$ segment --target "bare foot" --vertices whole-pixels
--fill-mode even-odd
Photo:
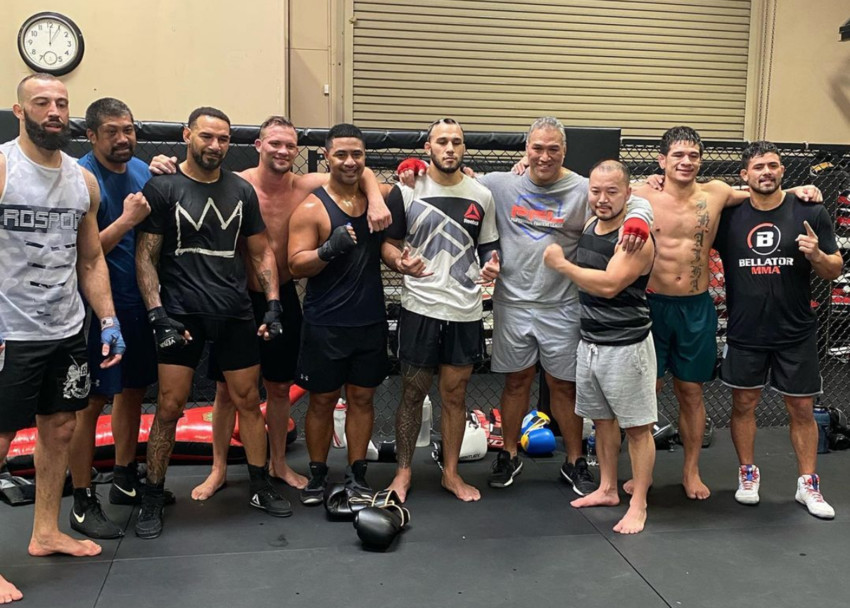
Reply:
[[[308,484],[308,479],[304,476],[296,472],[285,463],[284,463],[279,466],[274,466],[270,464],[269,473],[270,476],[280,480],[292,487],[298,489],[303,489]]]
[[[0,575],[0,604],[10,603],[13,601],[22,600],[23,595],[19,589]]]
[[[643,531],[647,517],[647,512],[646,507],[630,506],[626,514],[613,528],[614,531],[623,534],[636,534]]]
[[[191,493],[191,499],[199,501],[204,501],[212,497],[218,491],[226,485],[226,473],[212,470],[206,480],[194,488]]]
[[[462,501],[467,502],[479,501],[481,497],[479,490],[463,481],[461,477],[457,475],[453,476],[449,476],[444,473],[442,477],[442,486]]]
[[[38,539],[33,533],[28,549],[29,554],[33,556],[45,556],[57,553],[67,554],[73,556],[81,557],[88,556],[95,556],[101,553],[102,547],[90,540],[78,540],[56,530],[52,535]]]
[[[704,500],[710,497],[710,490],[702,481],[698,472],[690,475],[683,475],[683,484],[685,492],[688,498],[695,500]]]
[[[631,495],[633,494],[634,482],[632,479],[628,479],[623,485],[623,490],[627,495]]]
[[[615,506],[619,504],[620,500],[618,495],[616,489],[606,491],[601,488],[584,497],[571,501],[570,505],[576,508],[599,506]]]
[[[402,469],[397,470],[396,474],[391,483],[387,489],[394,490],[398,495],[402,503],[406,501],[408,491],[410,490],[411,484],[411,475],[412,473],[410,469]]]

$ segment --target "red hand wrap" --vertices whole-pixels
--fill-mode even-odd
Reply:
[[[646,241],[649,237],[649,226],[647,222],[640,218],[634,217],[626,220],[623,227],[623,236],[636,235],[641,241]]]
[[[397,169],[397,175],[399,175],[403,172],[409,170],[413,171],[415,176],[421,175],[427,171],[428,165],[423,161],[417,158],[408,158],[400,163]]]

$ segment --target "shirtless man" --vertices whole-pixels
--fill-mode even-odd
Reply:
[[[648,287],[657,362],[657,390],[661,389],[663,375],[668,368],[673,373],[674,391],[680,407],[679,430],[684,449],[683,485],[688,498],[701,500],[709,497],[710,491],[700,478],[698,462],[705,426],[705,408],[702,385],[713,378],[717,354],[716,338],[717,316],[708,288],[710,275],[708,268],[709,253],[715,238],[723,207],[740,204],[749,195],[717,180],[697,184],[704,147],[698,133],[688,126],[672,127],[662,136],[658,164],[664,172],[664,183],[661,192],[646,184],[634,190],[635,195],[650,200],[654,214],[653,234],[655,238],[656,256]],[[791,190],[804,200],[819,196],[818,190],[805,185]],[[628,481],[623,489],[630,493],[633,485]]]
[[[299,351],[302,318],[301,307],[288,265],[289,219],[297,205],[317,188],[327,185],[329,177],[327,173],[296,174],[291,171],[298,156],[298,136],[294,125],[283,116],[270,116],[261,126],[258,138],[254,144],[260,158],[257,166],[237,174],[254,186],[260,203],[260,209],[277,263],[283,312],[281,318],[284,334],[274,342],[260,341],[261,370],[267,395],[266,417],[270,446],[269,474],[301,490],[307,485],[307,478],[294,471],[285,461],[286,439],[291,407],[289,396]],[[209,476],[192,490],[192,499],[203,501],[209,498],[224,485],[226,479],[228,450],[235,424],[236,411],[221,374],[214,364],[210,375],[217,383],[213,417],[213,464]],[[384,229],[391,220],[373,173],[366,169],[360,183],[369,200],[368,217],[370,229],[376,232]],[[249,272],[249,290],[260,319],[264,313],[261,292],[254,276]],[[176,159],[157,156],[150,167],[154,173],[173,173]]]

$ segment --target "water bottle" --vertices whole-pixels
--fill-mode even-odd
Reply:
[[[425,447],[431,445],[432,408],[432,404],[429,397],[426,394],[423,404],[422,420],[418,437],[416,443],[416,447]]]
[[[334,410],[333,415],[334,428],[332,441],[334,448],[344,448],[347,446],[347,442],[345,434],[345,429],[347,410],[347,404],[344,398],[340,398],[337,403]]]
[[[596,434],[595,425],[592,425],[590,434],[587,439],[587,456],[586,461],[589,466],[596,466],[598,463],[596,455]]]
[[[830,427],[830,416],[828,410],[824,407],[818,401],[815,405],[814,410],[814,418],[818,428],[818,436],[817,453],[821,454],[829,452],[829,448],[828,435]]]

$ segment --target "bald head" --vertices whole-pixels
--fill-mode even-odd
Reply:
[[[619,177],[618,181],[622,182],[622,185],[628,187],[630,182],[630,172],[627,166],[619,161],[611,159],[598,162],[591,170],[591,177],[595,171],[610,178],[615,178]],[[611,174],[619,174],[619,176],[613,175]]]
[[[28,76],[21,80],[17,87],[17,102],[22,105],[32,97],[33,90],[37,88],[37,83],[57,83],[64,88],[60,80],[51,74],[43,73],[36,73]]]
[[[600,221],[612,223],[615,227],[618,223],[622,223],[622,215],[628,200],[631,195],[630,180],[630,172],[624,164],[614,160],[605,160],[596,164],[590,172],[589,181],[588,202],[594,213]]]

